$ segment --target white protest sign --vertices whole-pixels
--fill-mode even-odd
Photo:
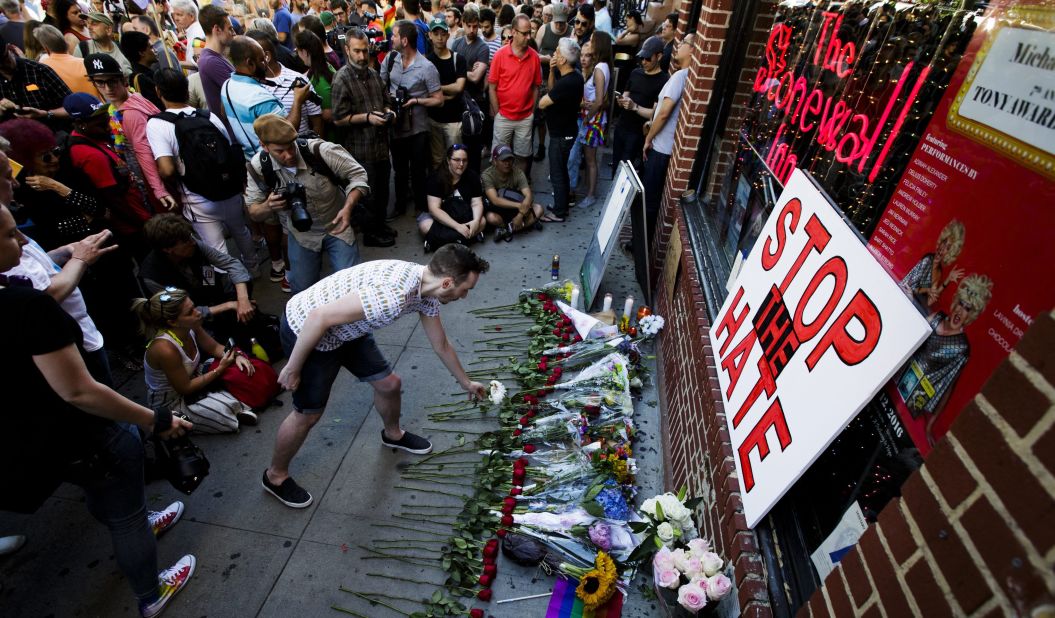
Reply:
[[[806,174],[795,169],[711,327],[710,334],[747,523],[754,527],[932,331],[924,318]]]

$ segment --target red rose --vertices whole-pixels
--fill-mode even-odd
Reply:
[[[557,380],[557,376],[556,375],[552,375],[547,378],[546,383],[547,385],[551,385],[555,384]]]
[[[533,444],[528,444],[523,446],[523,451],[528,454],[531,454],[535,452],[536,448]]]
[[[562,318],[562,321],[565,326],[569,326],[572,325],[572,320],[568,317],[566,316]]]
[[[492,577],[497,573],[497,568],[495,564],[489,564],[484,566],[484,570],[483,571],[485,575],[491,575]]]
[[[513,431],[512,435],[515,437],[520,436],[522,433],[521,429],[517,429]]]
[[[510,527],[513,523],[513,517],[510,515],[504,515],[501,519],[501,525],[504,527]]]
[[[558,378],[562,376],[563,370],[561,367],[555,367],[553,370],[552,375],[556,376]]]
[[[524,397],[524,401],[528,403],[533,405],[538,403],[538,399],[536,396],[532,395],[525,395]]]
[[[549,299],[548,298],[545,293],[540,292],[537,295],[538,300],[542,301],[546,301]]]
[[[503,504],[508,506],[515,507],[517,502],[515,498],[511,497],[507,497],[503,499]]]
[[[522,494],[522,489],[518,487],[512,487],[510,491],[510,495],[513,496],[518,496]]]
[[[534,418],[537,414],[537,412],[533,409],[529,409],[527,413],[525,415],[529,420]]]
[[[529,460],[525,457],[521,457],[516,460],[516,464],[520,466],[521,468],[525,468],[529,465]]]
[[[514,507],[512,506],[507,505],[503,505],[501,512],[505,515],[511,515],[513,511]]]
[[[523,485],[523,481],[525,480],[525,473],[521,470],[514,471],[512,480],[514,485]]]
[[[574,340],[575,343],[581,342],[582,340],[581,336],[577,335],[575,335]]]
[[[470,618],[484,618],[485,614],[483,610],[479,608],[475,608],[470,610]]]
[[[570,336],[566,333],[562,335],[561,334],[561,339],[563,342],[567,342],[570,341]]]
[[[497,546],[493,547],[486,547],[484,551],[485,561],[489,560],[494,563],[494,558],[497,556],[498,548]]]
[[[537,369],[542,372],[543,372],[547,371],[548,367],[546,363],[544,362],[539,362],[537,365]]]
[[[522,416],[519,420],[520,425],[525,426],[530,422],[530,417],[526,415]]]
[[[505,529],[498,529],[496,532],[497,535],[504,538],[507,534],[507,530]]]
[[[477,597],[481,600],[486,602],[491,600],[493,593],[490,588],[486,588],[478,591]]]
[[[479,584],[485,587],[489,586],[493,579],[492,575],[484,574],[479,577]]]

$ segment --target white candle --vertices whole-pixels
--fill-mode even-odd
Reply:
[[[611,310],[612,305],[613,301],[613,297],[611,293],[606,293],[603,302],[602,311],[606,312]]]
[[[577,309],[579,304],[580,290],[578,286],[574,286],[571,293],[571,307]]]
[[[632,295],[627,297],[624,306],[623,317],[629,319],[632,310],[634,305],[634,298]]]

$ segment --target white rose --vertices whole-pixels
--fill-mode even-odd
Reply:
[[[705,575],[709,578],[715,575],[721,570],[724,563],[722,559],[714,552],[705,552],[701,558]]]
[[[687,572],[689,568],[688,563],[689,554],[682,549],[674,549],[671,553],[674,565],[679,571],[683,573]]]
[[[716,601],[720,599],[731,591],[732,587],[732,582],[725,575],[719,574],[708,578],[705,589],[709,598]]]
[[[675,531],[671,524],[664,522],[657,527],[657,535],[661,541],[668,545],[673,540]]]
[[[697,557],[701,557],[706,553],[711,551],[710,543],[706,540],[697,538],[688,542],[688,546],[691,553]]]
[[[641,512],[652,516],[656,516],[656,505],[658,501],[656,497],[652,497],[644,501],[640,509]]]

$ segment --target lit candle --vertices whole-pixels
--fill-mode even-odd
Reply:
[[[634,304],[634,297],[631,295],[626,298],[624,306],[623,317],[629,320]]]
[[[574,286],[571,293],[571,301],[570,303],[572,308],[578,308],[579,299],[580,295],[580,290],[578,286]]]
[[[613,295],[610,293],[606,293],[603,302],[602,311],[606,312],[611,310],[612,305],[613,301]]]

